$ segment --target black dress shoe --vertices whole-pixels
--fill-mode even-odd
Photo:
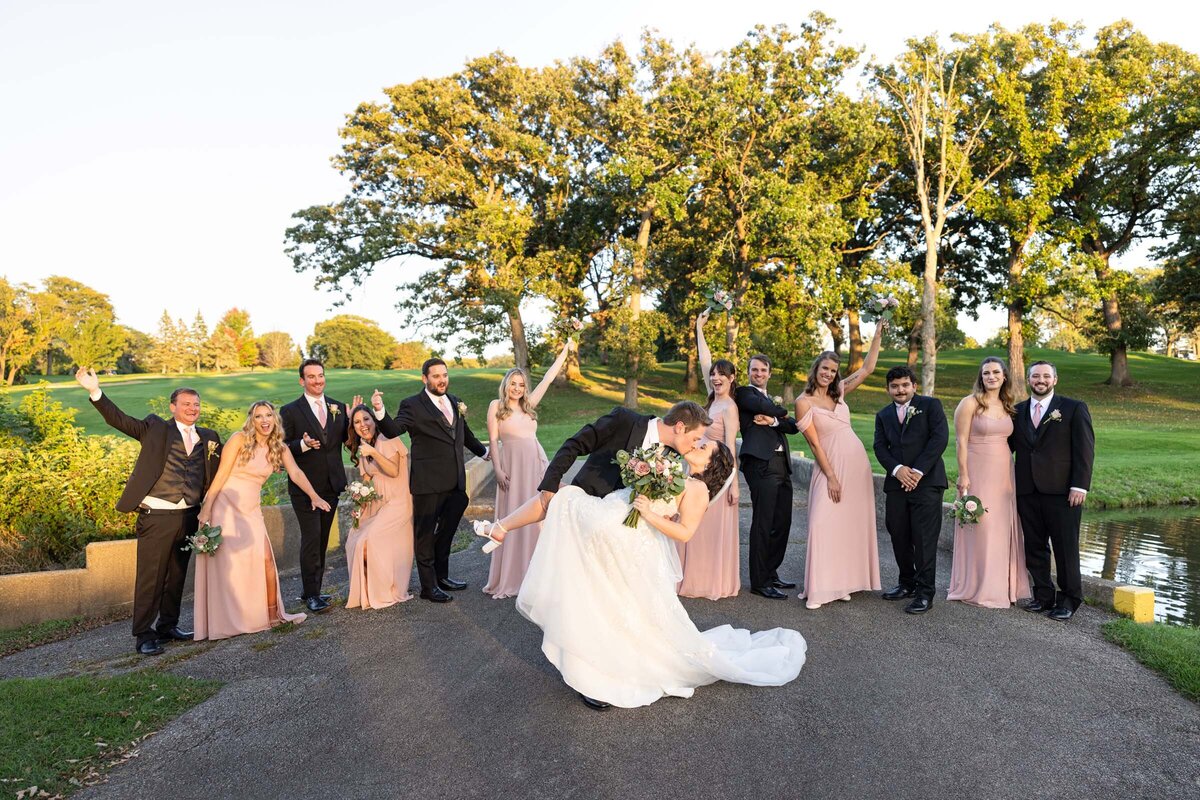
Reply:
[[[922,614],[929,610],[932,606],[932,602],[929,598],[921,597],[917,597],[909,604],[904,609],[905,612],[911,614]]]
[[[1047,616],[1051,619],[1064,622],[1070,620],[1075,612],[1074,610],[1068,607],[1057,607],[1051,610],[1050,610]]]
[[[443,578],[438,580],[437,584],[439,588],[445,591],[458,591],[466,589],[468,585],[467,583],[447,578]]]
[[[771,586],[777,589],[795,589],[797,585],[796,583],[782,580],[782,579],[777,578],[772,580]]]
[[[593,710],[602,711],[606,710],[611,707],[611,704],[591,698],[581,693],[577,693],[584,704]]]
[[[158,640],[161,642],[170,640],[175,641],[193,641],[194,637],[193,632],[179,629],[177,625],[166,630],[158,630]]]
[[[1021,605],[1021,608],[1032,613],[1042,613],[1050,611],[1054,608],[1052,605],[1044,603],[1037,599],[1030,599]]]
[[[915,589],[903,587],[899,585],[881,594],[882,599],[892,601],[914,597],[915,595]]]
[[[155,640],[148,640],[137,645],[136,652],[145,656],[150,656],[162,654],[165,649]]]
[[[319,599],[327,603],[331,603],[332,599],[332,596],[328,594],[320,594]]]
[[[771,586],[759,588],[752,588],[750,592],[769,599],[786,599],[788,595]]]
[[[305,600],[305,606],[309,612],[316,614],[323,613],[329,610],[331,604],[319,597],[310,597]]]
[[[428,590],[422,590],[419,595],[422,598],[437,603],[443,603],[452,601],[453,597],[436,587]]]

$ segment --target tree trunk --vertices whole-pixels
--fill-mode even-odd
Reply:
[[[650,201],[642,211],[633,264],[632,289],[630,297],[631,322],[636,328],[640,323],[642,287],[651,223],[655,208],[655,201]],[[640,334],[637,339],[637,344],[627,363],[624,402],[625,407],[636,410],[638,406],[638,374],[640,370]]]
[[[926,227],[926,253],[923,277],[923,290],[921,306],[921,336],[922,366],[921,379],[922,393],[929,396],[935,396],[937,356],[935,313],[936,309],[937,259],[938,237],[933,230]]]
[[[1008,314],[1007,320],[1008,340],[1007,352],[1010,384],[1014,397],[1024,397],[1026,393],[1024,350],[1022,327],[1023,323],[1023,306],[1015,301],[1007,306]]]
[[[860,320],[858,309],[849,305],[846,309],[849,333],[849,364],[848,369],[849,373],[853,373],[862,367],[864,361],[863,344],[861,333]]]
[[[685,390],[686,394],[692,394],[696,393],[700,390],[698,378],[698,360],[696,350],[693,348],[688,350],[687,355]]]
[[[749,264],[750,248],[744,212],[738,211],[734,221],[734,232],[736,244],[736,259],[734,270],[736,284],[733,288],[735,297],[735,309],[740,305],[750,286]],[[739,322],[736,313],[727,313],[726,330],[726,347],[729,360],[736,364],[740,363],[737,345],[739,333]]]
[[[510,336],[513,348],[514,366],[527,371],[529,364],[529,354],[524,325],[519,306],[513,305],[506,309],[510,325]]]
[[[789,408],[795,403],[795,386],[793,382],[789,381],[784,384],[782,397],[784,406]]]
[[[832,341],[832,350],[840,356],[844,343],[844,334],[840,323],[840,319],[824,319],[826,325]]]
[[[1104,382],[1110,386],[1132,386],[1133,382],[1129,370],[1126,343],[1120,338],[1123,324],[1116,290],[1112,289],[1102,301],[1102,316],[1106,331],[1113,342],[1110,358],[1110,377]],[[1099,259],[1096,274],[1098,281],[1103,285],[1111,281],[1110,253],[1098,253],[1094,256]]]
[[[908,347],[906,364],[911,368],[915,369],[918,363],[921,339],[920,330],[920,323],[916,323],[910,331],[907,338]]]
[[[579,382],[582,378],[579,361],[578,348],[578,341],[574,346],[569,349],[563,366],[559,373],[555,378],[553,385],[558,388],[564,387],[571,382]]]

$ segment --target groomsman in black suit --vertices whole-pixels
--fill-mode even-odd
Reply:
[[[931,606],[935,592],[937,549],[942,520],[942,498],[948,482],[942,457],[948,443],[948,424],[941,403],[933,397],[916,395],[916,374],[907,365],[890,368],[886,376],[887,390],[893,401],[876,414],[873,450],[885,472],[885,519],[899,570],[899,585],[881,595],[886,600],[913,598],[904,610],[911,614],[925,613]]]
[[[1025,543],[1026,565],[1032,577],[1034,597],[1023,607],[1032,612],[1048,612],[1049,618],[1068,621],[1083,601],[1079,549],[1079,530],[1083,506],[1092,476],[1095,440],[1090,413],[1085,403],[1056,394],[1057,373],[1053,364],[1040,360],[1028,368],[1028,381],[1031,397],[1016,406],[1016,416],[1009,444],[1016,455],[1016,483],[1017,505]],[[1058,582],[1057,596],[1049,571],[1052,546]]]
[[[410,437],[410,485],[413,501],[414,552],[421,585],[420,596],[433,602],[447,602],[453,598],[445,592],[465,589],[468,584],[450,578],[448,574],[449,557],[454,535],[469,501],[466,489],[464,447],[480,457],[488,457],[487,448],[479,442],[466,421],[466,406],[447,392],[449,382],[447,365],[439,358],[431,358],[422,365],[423,391],[402,401],[394,419],[379,419],[380,430],[391,439],[407,432]]]
[[[101,390],[95,371],[79,369],[75,378],[89,393],[90,400],[107,424],[142,444],[135,466],[115,507],[119,512],[139,514],[134,528],[137,539],[136,570],[132,626],[137,652],[143,655],[161,655],[165,641],[192,641],[193,633],[178,627],[182,596],[190,555],[184,548],[186,537],[197,531],[200,504],[219,466],[221,439],[215,431],[195,425],[201,411],[200,396],[194,389],[180,387],[171,394],[169,408],[173,417],[169,421],[152,414],[140,420],[123,413]]]
[[[742,443],[740,449],[741,468],[750,490],[752,506],[752,520],[749,538],[749,564],[751,592],[770,599],[784,599],[788,596],[779,590],[795,588],[796,584],[779,578],[778,569],[784,558],[791,526],[793,497],[790,452],[786,435],[798,433],[797,422],[788,416],[785,408],[774,401],[767,391],[771,370],[768,356],[758,354],[751,357],[748,368],[750,386],[738,386],[734,398],[738,408]]]
[[[301,531],[300,564],[303,602],[311,613],[322,613],[330,608],[330,597],[321,593],[330,533],[339,497],[347,485],[341,447],[348,436],[348,408],[342,403],[326,396],[324,367],[320,359],[304,359],[299,368],[299,382],[304,391],[300,397],[280,408],[284,439],[298,466],[311,483],[313,488],[331,507],[328,511],[314,510],[309,496],[289,479],[288,484],[289,496]]]

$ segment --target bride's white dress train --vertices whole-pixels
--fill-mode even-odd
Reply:
[[[629,509],[628,489],[598,499],[571,485],[560,490],[549,505],[538,543],[515,604],[520,613],[544,629],[542,650],[570,687],[591,698],[626,708],[648,705],[664,696],[691,697],[695,688],[718,680],[762,686],[782,685],[797,677],[805,661],[806,642],[797,631],[781,628],[755,633],[725,625],[700,633],[674,593],[681,574],[675,542],[641,521],[635,529],[622,524]]]

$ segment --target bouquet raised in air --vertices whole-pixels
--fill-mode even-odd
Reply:
[[[562,339],[566,339],[574,337],[583,329],[584,323],[578,318],[572,317],[567,319],[559,320],[553,326]]]
[[[952,506],[952,517],[961,524],[976,524],[987,509],[982,506],[982,501],[975,495],[966,495],[955,500]]]
[[[185,545],[179,549],[186,551],[190,550],[197,554],[213,554],[219,547],[222,540],[222,526],[216,526],[206,523],[199,527],[196,533],[185,538]]]
[[[648,447],[635,449],[632,453],[622,450],[617,452],[614,462],[620,466],[620,473],[623,484],[632,490],[631,498],[641,495],[651,500],[668,500],[681,494],[686,486],[682,456],[671,454],[659,443]],[[637,508],[632,508],[624,521],[625,526],[636,527],[641,516]]]
[[[868,321],[890,320],[894,312],[899,306],[899,301],[893,296],[877,297],[868,303],[866,309]]]
[[[714,286],[709,289],[703,294],[708,302],[708,310],[713,313],[730,312],[734,309],[733,295],[726,290],[720,289]]]
[[[355,481],[347,486],[342,498],[350,501],[352,508],[352,528],[358,528],[365,509],[373,503],[381,499],[373,484]]]

